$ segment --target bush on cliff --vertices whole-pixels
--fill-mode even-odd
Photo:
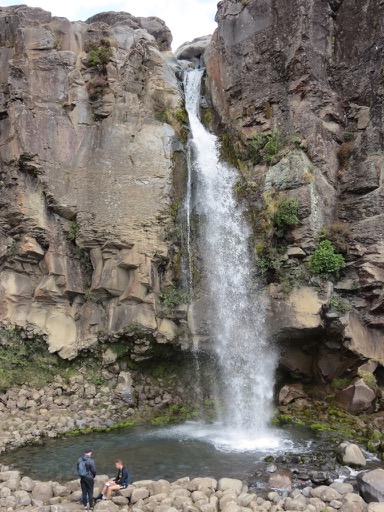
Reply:
[[[337,275],[346,265],[344,257],[340,254],[335,253],[335,248],[329,240],[324,240],[319,243],[317,248],[308,260],[308,266],[311,273],[325,277],[330,277],[333,275]]]
[[[299,222],[298,214],[299,204],[297,199],[288,197],[282,197],[277,204],[276,211],[274,215],[272,220],[278,237],[282,237],[287,229],[297,225]]]
[[[280,152],[286,144],[286,141],[279,130],[277,129],[270,133],[258,132],[251,135],[248,141],[249,155],[250,159],[257,163],[263,162],[272,165],[276,164],[281,158]]]

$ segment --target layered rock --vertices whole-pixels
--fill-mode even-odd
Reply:
[[[286,137],[286,148],[277,161],[255,162],[242,170],[246,185],[248,208],[259,221],[255,230],[256,240],[262,229],[263,216],[278,198],[287,197],[298,201],[299,224],[291,229],[284,241],[289,248],[281,262],[284,274],[301,275],[309,256],[317,245],[322,229],[334,225],[344,230],[342,235],[347,266],[339,282],[326,284],[309,279],[303,287],[298,277],[288,291],[276,280],[269,285],[270,307],[268,320],[271,338],[278,339],[284,348],[283,366],[293,375],[314,378],[320,382],[327,382],[347,372],[352,375],[357,366],[369,358],[384,365],[384,344],[382,306],[383,270],[383,229],[381,205],[383,165],[382,142],[383,138],[382,107],[384,90],[382,80],[384,27],[382,2],[319,2],[251,0],[245,2],[225,0],[218,4],[216,19],[218,27],[204,56],[210,101],[219,117],[218,128],[232,137],[234,147],[239,153],[261,134],[270,134],[277,130]],[[333,306],[341,296],[348,307],[340,313]]]
[[[172,254],[171,242],[166,240],[173,223],[170,210],[174,152],[181,152],[180,125],[171,114],[181,108],[182,96],[168,54],[172,37],[164,22],[156,18],[136,18],[127,13],[102,13],[83,23],[54,17],[42,9],[16,6],[0,8],[1,90],[0,94],[1,152],[1,183],[0,250],[2,269],[0,284],[0,319],[5,325],[32,326],[35,331],[46,334],[50,352],[58,352],[63,358],[73,358],[82,349],[94,344],[101,332],[121,332],[132,324],[139,325],[163,344],[175,339],[176,325],[171,319],[165,329],[163,319],[158,319],[156,298],[162,284],[170,282],[167,266]],[[183,156],[178,159],[180,173],[183,168]]]

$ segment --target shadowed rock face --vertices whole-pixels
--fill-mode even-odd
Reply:
[[[213,105],[219,116],[223,129],[245,140],[253,134],[279,129],[286,135],[298,134],[304,145],[289,152],[275,166],[255,165],[248,171],[247,182],[257,187],[257,194],[248,197],[250,207],[262,213],[264,206],[262,197],[282,194],[298,200],[300,224],[289,232],[289,244],[297,250],[286,253],[285,268],[289,269],[297,259],[307,257],[316,246],[321,229],[336,221],[344,222],[351,235],[347,260],[348,265],[340,282],[335,284],[329,283],[322,294],[297,284],[293,291],[283,294],[276,282],[270,286],[271,305],[268,322],[273,338],[278,338],[286,349],[288,358],[282,358],[289,371],[297,375],[315,375],[321,381],[328,381],[370,357],[384,365],[383,307],[384,261],[382,196],[384,164],[383,147],[383,95],[384,3],[370,1],[290,1],[250,0],[246,2],[224,0],[219,3],[216,18],[218,27],[204,56],[207,70],[207,83]],[[329,305],[335,291],[349,302],[353,310],[343,315],[331,313]]]
[[[95,343],[100,332],[120,332],[133,322],[154,335],[157,341],[168,342],[173,339],[176,326],[169,320],[165,328],[160,327],[166,320],[157,320],[155,298],[159,288],[159,267],[163,273],[170,256],[170,243],[165,241],[165,233],[172,223],[170,212],[173,153],[183,149],[174,130],[164,119],[167,112],[180,107],[181,96],[177,80],[162,51],[170,48],[171,36],[163,21],[156,18],[136,18],[126,13],[102,13],[83,23],[54,17],[41,9],[18,6],[0,9],[0,75],[1,175],[0,254],[2,265],[0,284],[0,321],[32,328],[46,334],[50,350],[66,358],[73,358],[79,350]]]

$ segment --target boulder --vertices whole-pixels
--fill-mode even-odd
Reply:
[[[201,59],[211,40],[211,35],[197,37],[191,42],[185,42],[175,50],[175,55],[178,60],[186,60],[199,63],[201,62]]]
[[[377,393],[365,383],[363,379],[357,379],[353,384],[335,394],[335,401],[344,409],[352,414],[367,413],[374,412],[377,398]]]
[[[53,496],[54,495],[52,482],[37,482],[35,486],[33,488],[31,495],[33,500],[37,500],[40,501],[45,504],[48,504]]]
[[[340,458],[342,463],[346,465],[353,466],[357,466],[357,467],[366,465],[366,460],[360,448],[356,444],[347,442],[344,442],[339,445],[338,450],[338,455]]]
[[[282,405],[286,405],[300,398],[307,398],[308,396],[304,391],[302,386],[299,382],[298,384],[286,385],[282,387],[279,393],[279,401]]]
[[[371,503],[368,505],[367,512],[384,512],[384,502],[382,503]]]
[[[100,500],[99,502],[98,500],[94,507],[95,512],[118,512],[119,508],[119,506],[111,500]]]
[[[379,468],[371,471],[366,471],[362,472],[357,475],[357,481],[360,493],[364,499],[367,503],[374,502],[384,502],[384,469]]]
[[[268,477],[268,484],[272,489],[285,490],[292,490],[292,474],[290,471],[283,469],[279,469]]]
[[[344,495],[342,499],[342,505],[340,509],[338,509],[342,512],[367,512],[367,505],[364,501],[362,497],[357,494],[353,493],[349,493]]]
[[[130,496],[131,503],[135,504],[138,501],[146,498],[149,497],[150,493],[148,489],[143,487],[141,488],[136,488],[132,491],[131,498]]]
[[[115,394],[119,399],[124,401],[125,403],[129,404],[133,403],[133,395],[132,384],[133,382],[131,374],[128,372],[119,372],[118,378],[117,385],[115,389]]]
[[[21,479],[21,476],[19,471],[5,471],[0,473],[0,481],[4,482],[4,486],[10,489],[11,490],[18,490]]]
[[[218,480],[217,489],[220,491],[233,491],[235,492],[237,496],[241,493],[243,486],[242,481],[240,480],[229,478],[222,478]]]

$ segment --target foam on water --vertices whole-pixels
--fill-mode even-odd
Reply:
[[[145,437],[169,439],[178,439],[180,442],[193,441],[205,442],[211,445],[218,451],[229,453],[240,453],[249,452],[274,454],[298,449],[302,452],[306,452],[311,448],[312,440],[293,441],[286,432],[278,429],[265,431],[264,433],[258,433],[254,431],[248,431],[244,430],[240,431],[225,427],[222,423],[218,422],[211,424],[190,421],[183,424],[156,430],[143,434]]]

